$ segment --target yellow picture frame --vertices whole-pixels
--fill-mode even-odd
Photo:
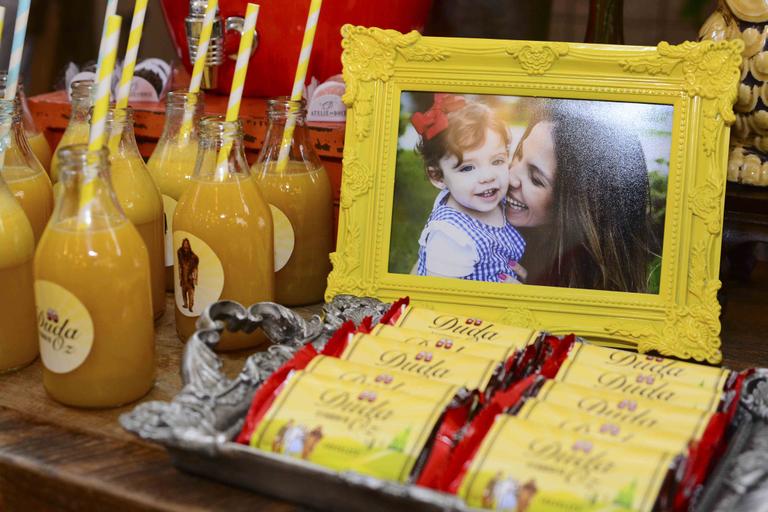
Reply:
[[[424,37],[416,32],[407,33],[348,25],[343,27],[344,101],[348,108],[344,153],[337,251],[330,256],[334,267],[327,282],[326,301],[339,294],[375,297],[386,302],[408,295],[413,304],[487,318],[561,334],[573,332],[595,342],[713,363],[721,362],[719,306],[717,298],[728,144],[743,46],[740,41],[664,43],[651,47]],[[388,266],[401,92],[405,91],[430,91],[451,93],[508,95],[670,105],[674,108],[659,293],[649,294],[542,286],[521,286],[391,273]]]

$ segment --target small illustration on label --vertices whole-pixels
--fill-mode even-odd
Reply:
[[[164,194],[162,196],[164,212],[164,223],[165,245],[165,266],[168,267],[172,266],[174,261],[173,238],[173,217],[176,209],[177,201],[171,197]]]
[[[53,282],[44,280],[35,280],[35,292],[37,308],[37,320],[41,359],[46,368],[55,373],[68,373],[79,367],[87,358],[93,345],[94,331],[93,323],[89,312],[76,296],[63,287]]]
[[[295,234],[289,218],[278,208],[270,203],[274,229],[274,260],[275,272],[281,270],[289,261],[295,246]]]
[[[222,265],[219,259],[212,249],[201,239],[188,232],[176,230],[173,234],[173,246],[175,250],[176,259],[174,267],[174,279],[175,299],[177,307],[185,316],[193,317],[199,316],[206,307],[220,298],[224,283],[224,273]]]

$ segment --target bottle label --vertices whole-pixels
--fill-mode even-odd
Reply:
[[[174,289],[176,306],[185,316],[192,317],[199,316],[206,307],[219,300],[224,286],[224,273],[221,261],[209,245],[191,233],[184,231],[178,230],[173,232],[174,264]]]
[[[289,261],[295,246],[295,235],[294,230],[290,221],[286,214],[276,206],[269,204],[273,220],[274,246],[274,260],[275,272],[281,270]]]
[[[53,282],[45,280],[35,280],[35,291],[40,351],[42,362],[47,369],[55,373],[68,373],[79,367],[88,356],[92,348],[94,336],[93,322],[88,311],[79,299],[65,288]]]
[[[165,266],[168,267],[173,266],[174,261],[173,238],[173,217],[176,209],[177,201],[171,197],[164,194],[162,195],[164,214],[165,258]]]

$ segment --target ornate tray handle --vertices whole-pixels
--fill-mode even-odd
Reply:
[[[232,439],[240,429],[253,393],[272,373],[294,355],[299,348],[310,342],[321,348],[335,330],[346,320],[360,321],[366,315],[378,319],[389,306],[374,299],[338,296],[324,308],[325,323],[317,315],[307,320],[289,308],[270,302],[258,303],[246,308],[234,301],[221,301],[208,306],[197,321],[197,330],[188,340],[183,353],[181,373],[183,389],[171,402],[151,401],[142,403],[120,417],[121,426],[143,438],[152,440],[169,447],[200,451],[212,456],[219,452],[222,444]],[[214,350],[224,329],[234,332],[252,332],[261,327],[272,344],[264,351],[255,353],[247,359],[239,375],[234,379],[228,379],[222,371],[222,361]]]

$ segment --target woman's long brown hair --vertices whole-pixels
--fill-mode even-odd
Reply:
[[[535,114],[523,136],[523,141],[536,122],[551,121],[556,165],[550,229],[525,230],[524,236],[532,237],[522,264],[532,263],[530,283],[534,284],[629,292],[646,292],[648,264],[651,257],[651,236],[649,216],[650,195],[648,177],[644,154],[638,138],[629,128],[610,124],[580,113],[577,101],[558,100],[541,104],[543,108]]]

